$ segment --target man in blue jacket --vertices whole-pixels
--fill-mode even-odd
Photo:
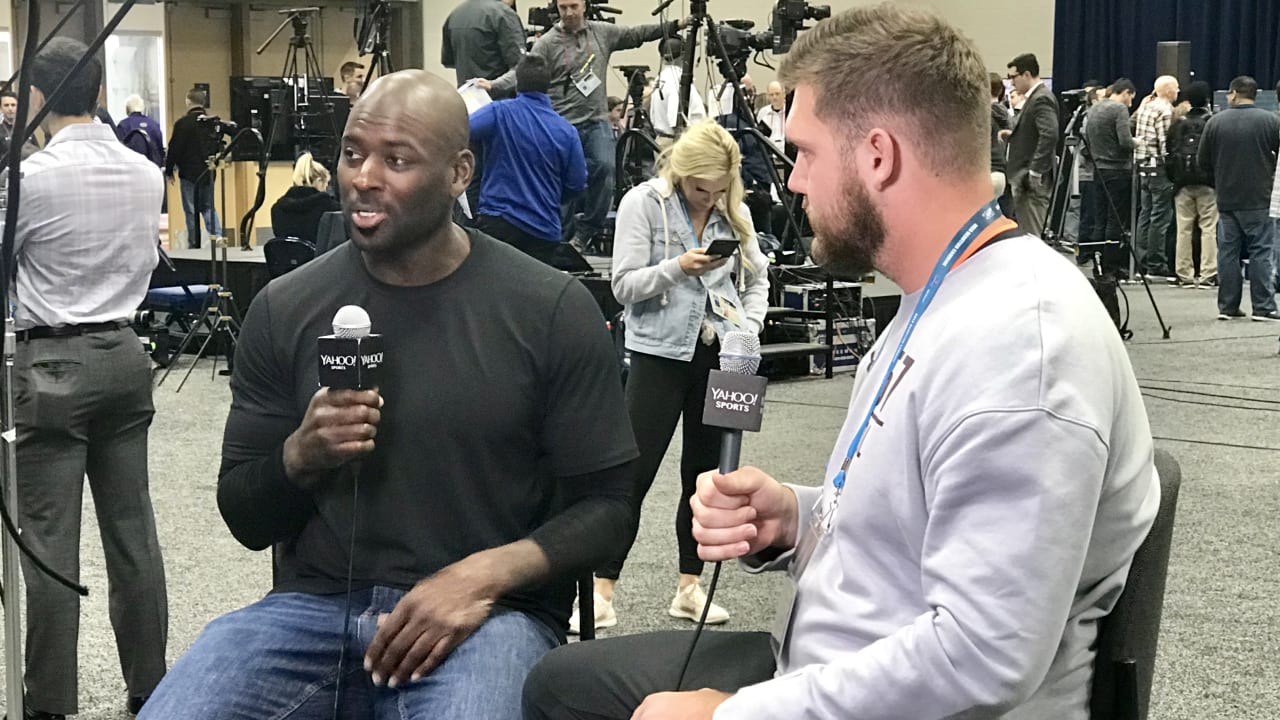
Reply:
[[[587,170],[583,151],[576,129],[553,109],[548,95],[550,72],[544,59],[533,54],[523,57],[516,70],[518,97],[493,103],[477,110],[470,118],[472,144],[483,146],[485,164],[478,208],[477,226],[485,232],[548,264],[562,236],[560,202],[586,188]]]

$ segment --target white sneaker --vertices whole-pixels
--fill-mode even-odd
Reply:
[[[670,606],[669,613],[672,617],[686,619],[696,622],[700,620],[704,607],[707,603],[707,596],[700,583],[696,582],[678,590]],[[715,625],[727,622],[731,616],[726,609],[712,602],[707,613],[706,624]]]
[[[595,622],[595,629],[599,630],[615,626],[617,622],[616,614],[611,600],[607,600],[598,592],[593,592],[593,599]],[[579,610],[575,601],[575,606],[572,612],[569,623],[569,634],[574,635],[580,634],[580,623]]]

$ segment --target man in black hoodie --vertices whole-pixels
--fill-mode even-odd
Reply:
[[[187,113],[175,122],[164,170],[166,178],[173,179],[175,167],[178,171],[183,209],[186,222],[188,248],[199,248],[201,243],[197,215],[203,216],[208,235],[221,236],[222,230],[213,202],[213,190],[214,172],[207,169],[206,162],[210,148],[210,130],[197,119],[206,114],[205,107],[207,100],[203,91],[193,88],[186,96]]]

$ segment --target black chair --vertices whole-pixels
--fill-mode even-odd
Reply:
[[[317,227],[316,254],[321,255],[339,246],[348,240],[345,222],[342,211],[332,211],[325,213],[321,216]]]
[[[1124,590],[1112,612],[1101,620],[1098,634],[1090,710],[1091,720],[1147,720],[1176,508],[1181,481],[1181,471],[1178,463],[1167,451],[1156,449],[1155,462],[1161,485],[1161,500],[1157,515],[1148,535],[1135,555]]]
[[[293,270],[311,260],[316,256],[316,248],[312,243],[292,237],[276,237],[267,242],[263,248],[268,274],[273,279],[281,276]]]

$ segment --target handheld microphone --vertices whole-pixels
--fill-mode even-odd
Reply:
[[[739,465],[743,431],[760,431],[767,379],[756,375],[761,359],[759,352],[759,339],[756,334],[744,331],[730,331],[723,337],[720,355],[720,369],[710,371],[703,415],[704,424],[724,429],[719,460],[719,473],[725,474],[735,471]]]
[[[347,305],[339,309],[333,318],[333,334],[319,337],[319,382],[321,386],[337,389],[371,389],[377,387],[380,380],[380,369],[383,363],[383,341],[381,335],[371,334],[371,321],[366,311],[359,306]]]

